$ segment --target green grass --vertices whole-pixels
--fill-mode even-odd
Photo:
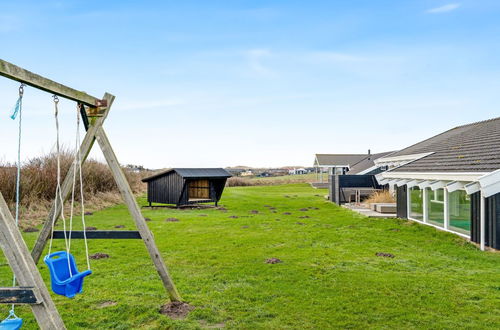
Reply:
[[[197,308],[184,320],[171,320],[157,312],[167,297],[141,241],[90,241],[91,252],[109,253],[112,258],[92,261],[94,274],[86,280],[85,293],[72,300],[54,297],[68,328],[162,329],[166,328],[191,329],[212,325],[246,329],[320,328],[463,328],[498,329],[500,325],[500,254],[481,251],[457,236],[411,222],[394,219],[368,219],[325,201],[322,196],[327,192],[313,189],[306,184],[280,186],[235,187],[226,190],[221,203],[229,210],[225,212],[216,209],[198,210],[143,209],[160,249],[183,298]],[[99,229],[113,229],[115,225],[125,225],[127,230],[134,228],[126,209],[121,205],[97,213],[87,218],[88,224]],[[0,285],[8,286],[10,282],[8,267],[0,260]],[[36,327],[28,308],[20,308],[19,312],[27,321],[27,329]],[[73,242],[78,263],[83,266],[82,241]],[[266,264],[265,260],[273,257],[281,259],[283,264]],[[393,253],[395,258],[376,257],[376,252]],[[105,301],[116,301],[116,306],[98,308]],[[31,246],[36,237],[34,233],[24,235]],[[41,274],[49,281],[46,266],[40,266]],[[180,222],[165,222],[166,217],[178,217]],[[277,207],[277,213],[273,213],[263,205]],[[64,243],[58,240],[57,246],[60,250]],[[319,208],[301,211],[309,207]]]

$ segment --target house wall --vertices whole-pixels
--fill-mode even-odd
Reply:
[[[496,249],[500,249],[500,194],[497,194],[486,199],[486,223],[485,227],[486,231],[486,246],[488,246]]]
[[[407,207],[408,205],[407,200],[408,196],[407,191],[407,186],[405,185],[403,186],[397,187],[396,192],[397,215],[398,218],[407,219],[408,217],[408,212]]]
[[[486,235],[485,245],[496,249],[500,249],[500,194],[497,194],[486,199],[485,204],[486,208],[485,231]],[[481,231],[480,224],[480,202],[481,196],[479,192],[470,195],[471,211],[471,227],[470,238],[472,242],[480,243],[480,235]],[[408,219],[408,189],[406,185],[396,188],[397,210],[397,214],[398,218]]]

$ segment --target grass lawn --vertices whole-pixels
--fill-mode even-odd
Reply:
[[[245,328],[398,328],[467,328],[500,329],[500,253],[484,253],[457,236],[411,222],[394,219],[368,219],[324,201],[325,191],[316,190],[305,184],[279,186],[228,187],[221,202],[227,211],[213,209],[197,210],[143,209],[144,215],[152,219],[149,224],[183,298],[196,308],[183,320],[171,320],[157,312],[167,296],[141,241],[90,241],[91,253],[101,252],[110,254],[110,258],[92,261],[94,274],[86,279],[85,293],[72,300],[57,296],[55,300],[68,328],[162,329],[166,328],[189,329],[208,327]],[[119,205],[87,217],[88,225],[103,229],[112,229],[117,225],[125,225],[125,229],[135,229],[124,205]],[[10,271],[4,260],[0,260],[0,286],[10,286]],[[18,308],[19,314],[27,320],[26,329],[37,328],[28,307]],[[83,242],[75,240],[72,245],[81,268],[84,264]],[[28,243],[32,246],[37,233],[24,234]],[[279,258],[284,262],[276,264],[264,263],[267,258]],[[394,258],[375,256],[379,252],[394,254]],[[48,270],[40,264],[41,271],[48,283]],[[180,222],[165,222],[168,217],[178,218]],[[57,241],[56,248],[63,249],[63,241]],[[6,316],[7,309],[4,305],[1,314]]]

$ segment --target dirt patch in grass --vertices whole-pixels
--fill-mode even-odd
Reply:
[[[171,217],[164,220],[167,222],[177,222],[181,221],[177,218]]]
[[[231,215],[231,216],[228,217],[234,219],[240,218],[239,217],[235,215]]]
[[[270,258],[266,260],[265,263],[269,264],[273,264],[282,263],[283,261],[277,258]]]
[[[211,329],[220,329],[225,328],[226,324],[224,322],[212,324],[210,324],[206,321],[204,320],[200,320],[199,322],[202,327],[202,328]]]
[[[108,259],[110,256],[108,254],[104,253],[96,253],[94,254],[89,256],[89,258],[93,260],[104,259]]]
[[[296,222],[297,225],[305,225],[305,223],[300,222]]]
[[[199,217],[205,217],[208,215],[206,214],[199,214]]]
[[[109,307],[118,305],[116,301],[105,301],[101,303],[96,307],[100,309]]]
[[[184,319],[188,314],[188,313],[194,309],[194,306],[192,306],[186,303],[182,302],[170,302],[161,307],[160,312],[161,314],[169,316],[170,318],[175,320]]]
[[[378,252],[377,251],[376,256],[381,257],[392,258],[396,257],[393,254],[389,253]]]
[[[251,210],[250,213],[253,214],[257,214],[260,212],[257,210]]]
[[[95,231],[98,229],[96,227],[88,226],[90,227],[86,227],[85,230],[88,231]]]
[[[291,213],[289,212],[284,212],[283,215],[291,215]]]
[[[147,222],[150,222],[152,220],[149,218],[145,218],[146,223]]]
[[[87,216],[92,216],[93,214],[93,212],[85,212],[84,215]]]
[[[123,225],[117,225],[113,228],[125,228],[125,226]]]
[[[26,233],[39,232],[39,229],[34,227],[28,227],[24,229],[23,232]]]
[[[306,215],[307,216],[301,216],[298,218],[303,219],[310,218],[310,217]]]
[[[300,208],[302,209],[298,209],[301,211],[309,211],[309,208]]]

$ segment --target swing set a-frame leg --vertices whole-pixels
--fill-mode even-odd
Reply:
[[[145,244],[151,258],[167,292],[171,301],[181,301],[181,298],[156,245],[152,234],[148,227],[146,222],[141,213],[129,184],[122,170],[115,154],[102,126],[105,119],[109,113],[110,108],[114,100],[114,96],[106,93],[103,99],[107,101],[108,106],[105,110],[103,117],[98,118],[90,127],[80,147],[82,157],[81,161],[84,162],[90,151],[96,138],[110,169],[124,201],[128,208],[135,222],[137,228]],[[55,211],[56,221],[59,217],[61,212],[61,206],[54,203],[50,213],[42,229],[32,252],[33,258],[37,264],[50,237],[52,228],[51,221]],[[74,167],[71,166],[63,182],[62,189],[62,196],[65,201],[70,193]]]
[[[31,287],[36,298],[36,303],[30,305],[39,325],[42,330],[48,329],[52,330],[59,329],[66,329],[62,319],[59,314],[56,307],[44,282],[33,260],[18,228],[15,224],[15,222],[1,193],[0,194],[0,245],[16,278],[19,285],[23,287]]]

